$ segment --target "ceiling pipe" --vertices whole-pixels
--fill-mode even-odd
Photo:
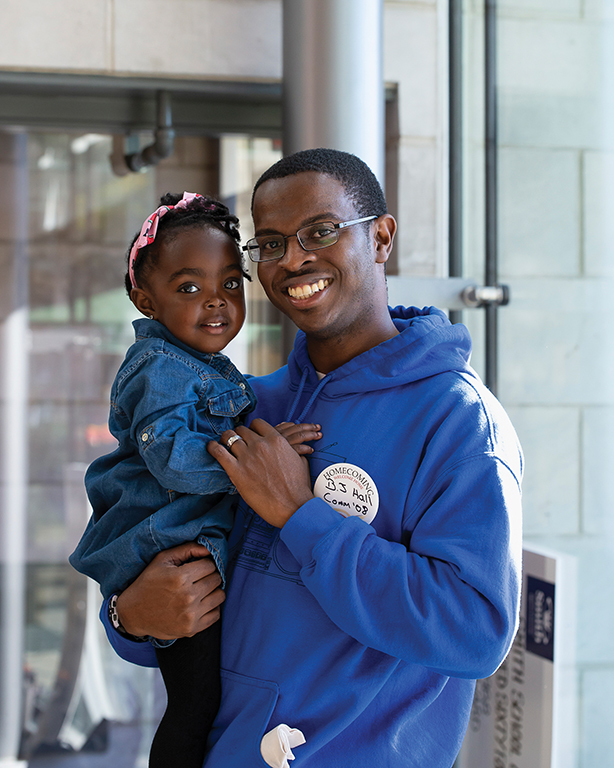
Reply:
[[[175,133],[172,123],[171,96],[169,92],[161,90],[157,92],[157,126],[154,133],[154,142],[150,145],[137,152],[125,156],[125,162],[130,171],[138,172],[144,168],[156,165],[163,159],[173,154]]]

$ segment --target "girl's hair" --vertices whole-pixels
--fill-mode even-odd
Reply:
[[[197,196],[184,207],[177,207],[170,210],[159,219],[155,240],[139,249],[134,265],[134,275],[137,286],[146,286],[148,277],[155,268],[159,260],[160,248],[164,243],[168,243],[183,231],[192,228],[214,227],[224,232],[235,241],[243,274],[246,279],[251,280],[250,274],[246,271],[239,246],[241,239],[239,231],[239,219],[222,203],[214,198]],[[175,206],[182,198],[182,194],[167,193],[161,197],[159,206]],[[129,296],[133,286],[129,271],[127,271],[125,277],[125,286]],[[128,265],[131,250],[141,232],[137,232],[133,238],[126,254],[126,262]]]

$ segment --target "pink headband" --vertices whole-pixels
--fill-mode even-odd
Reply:
[[[184,192],[183,197],[176,205],[166,206],[161,206],[148,217],[142,226],[140,234],[132,247],[130,252],[128,268],[131,284],[134,288],[138,287],[136,283],[134,272],[134,266],[139,250],[144,247],[154,242],[158,227],[159,219],[171,210],[175,208],[186,208],[189,203],[196,199],[204,199],[202,195],[195,193]],[[212,210],[216,207],[212,204],[211,208]]]

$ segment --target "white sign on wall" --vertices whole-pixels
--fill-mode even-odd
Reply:
[[[569,630],[569,620],[573,621],[573,568],[568,557],[542,553],[525,548],[523,555],[523,579],[519,629],[510,652],[498,671],[488,679],[478,681],[467,734],[456,764],[458,768],[561,768],[573,760],[575,688],[572,659],[575,636]]]

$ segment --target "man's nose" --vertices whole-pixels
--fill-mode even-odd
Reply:
[[[300,244],[296,235],[289,237],[286,241],[286,247],[285,252],[279,261],[279,265],[289,271],[298,271],[304,264],[315,260],[316,256],[315,252],[311,251],[306,251]]]

